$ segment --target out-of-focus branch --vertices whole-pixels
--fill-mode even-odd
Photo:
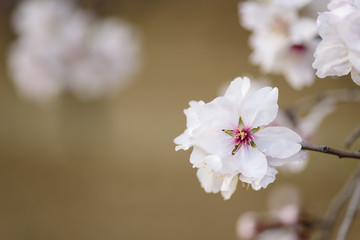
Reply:
[[[355,140],[359,138],[360,134],[360,127],[356,129],[347,139],[345,143],[345,147],[348,148],[352,147],[351,146],[355,141]]]
[[[351,198],[344,218],[342,222],[338,233],[337,240],[345,240],[348,232],[355,216],[359,207],[360,201],[360,181],[359,176],[356,180],[355,184],[355,188],[353,194]]]
[[[360,102],[360,91],[356,89],[338,89],[336,90],[328,90],[323,92],[319,94],[309,96],[301,99],[297,101],[293,104],[287,108],[299,114],[301,114],[307,111],[317,103],[322,100],[326,98],[331,98],[335,100],[337,102],[344,102],[351,101]]]
[[[342,150],[331,147],[324,145],[316,145],[304,142],[301,142],[302,150],[306,150],[320,152],[324,153],[338,156],[340,158],[351,158],[360,159],[360,152],[350,151]]]
[[[360,176],[360,164],[359,164],[356,170],[349,179],[339,192],[336,195],[331,202],[325,214],[322,226],[321,234],[319,238],[319,240],[328,240],[333,226],[336,220],[339,215],[339,213],[347,200],[350,198],[351,194],[352,193],[355,186],[355,183]]]

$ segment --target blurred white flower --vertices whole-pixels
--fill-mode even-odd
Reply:
[[[92,14],[86,11],[75,8],[71,1],[39,0],[22,1],[13,15],[14,28],[19,37],[10,49],[9,58],[9,67],[15,83],[20,93],[25,97],[41,101],[50,100],[64,91],[72,92],[81,98],[98,98],[116,91],[123,86],[138,67],[139,41],[137,33],[132,26],[118,19],[113,19],[96,20]]]
[[[313,61],[313,53],[317,44],[316,36],[317,35],[315,19],[298,16],[298,10],[310,2],[309,0],[296,0],[292,1],[282,0],[278,0],[260,1],[249,1],[239,4],[239,13],[243,27],[253,32],[250,38],[250,45],[253,50],[250,58],[253,64],[260,65],[262,71],[268,73],[283,74],[293,88],[298,89],[312,84],[315,76],[314,71],[311,65]]]
[[[311,239],[308,237],[312,234],[313,228],[317,225],[317,221],[308,212],[303,210],[300,206],[300,201],[297,190],[292,185],[287,185],[273,189],[270,193],[269,198],[269,213],[265,214],[260,214],[252,212],[246,212],[239,217],[236,226],[236,232],[238,239],[245,240],[277,240],[281,239],[290,240]]]
[[[259,214],[251,212],[246,212],[239,217],[236,223],[236,234],[240,239],[245,240],[250,240],[254,238],[258,233],[259,229],[258,225],[260,225],[259,222],[261,221],[261,217]]]
[[[353,0],[334,0],[329,3],[328,8],[331,11],[320,13],[317,22],[319,33],[322,39],[315,51],[315,60],[312,66],[317,70],[316,74],[321,78],[328,76],[340,76],[347,75],[350,71],[352,80],[358,85],[360,85],[360,13],[360,2]]]
[[[267,230],[259,234],[256,238],[256,240],[299,240],[302,238],[299,238],[294,230],[290,229],[269,229],[271,230]]]
[[[234,176],[240,173],[240,180],[249,183],[256,190],[264,188],[275,179],[276,170],[268,167],[267,157],[279,158],[282,159],[287,158],[299,152],[301,148],[300,144],[301,140],[300,136],[288,128],[282,127],[271,127],[266,126],[273,121],[277,114],[278,108],[277,102],[278,94],[277,88],[264,87],[253,93],[248,93],[250,86],[250,80],[247,78],[236,78],[230,85],[224,96],[215,99],[209,103],[190,101],[190,108],[184,111],[187,118],[187,128],[184,133],[177,137],[174,141],[177,145],[176,150],[194,148],[189,161],[196,167],[206,163],[206,168],[216,173]]]

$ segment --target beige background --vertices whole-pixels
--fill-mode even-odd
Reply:
[[[200,100],[209,101],[215,97],[220,86],[239,75],[261,76],[257,68],[248,63],[249,49],[247,45],[248,32],[239,27],[237,12],[237,1],[205,0],[182,1],[170,0],[82,1],[79,5],[93,8],[101,16],[119,16],[137,25],[143,35],[142,70],[135,78],[133,83],[112,99],[84,102],[67,95],[54,104],[42,106],[21,99],[11,81],[6,68],[7,49],[15,37],[9,25],[9,15],[17,1],[1,0],[0,45],[0,239],[45,239],[229,239],[235,239],[234,224],[239,215],[250,210],[267,211],[266,198],[273,189],[285,183],[296,184],[301,194],[305,207],[319,217],[323,214],[332,196],[338,191],[356,164],[357,160],[340,160],[335,157],[311,153],[311,163],[304,173],[293,176],[279,175],[275,183],[266,189],[256,192],[239,188],[230,201],[223,201],[220,195],[207,194],[202,190],[188,159],[191,152],[174,152],[173,139],[185,130],[185,117],[182,110],[188,106],[188,100]],[[359,125],[359,106],[355,103],[341,105],[322,125],[314,142],[340,147],[349,133]],[[293,90],[281,77],[273,76],[274,84],[280,88],[280,106],[285,107],[305,95],[319,93],[324,90],[346,87],[357,88],[350,78],[317,80],[315,86],[299,92]],[[356,230],[352,230],[350,239],[356,239]],[[353,229],[360,228],[360,222],[356,221]]]

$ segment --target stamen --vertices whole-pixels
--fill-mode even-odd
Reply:
[[[231,136],[232,137],[234,137],[234,131],[232,130],[227,130],[223,129],[222,131]]]
[[[236,155],[235,154],[241,147],[240,142],[239,141],[238,143],[236,143],[234,148],[232,152],[232,155]]]
[[[241,117],[239,119],[239,125],[237,128],[229,130],[223,129],[222,130],[223,132],[232,137],[232,140],[235,145],[234,148],[231,153],[233,155],[237,154],[236,153],[241,147],[245,146],[250,146],[254,148],[257,146],[254,142],[254,138],[253,134],[261,129],[260,128],[260,127],[255,128],[245,127],[241,127],[239,126],[244,124],[243,123]]]
[[[244,126],[244,124],[242,120],[241,116],[239,117],[238,126]]]

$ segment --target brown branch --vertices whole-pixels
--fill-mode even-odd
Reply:
[[[340,158],[351,158],[360,159],[360,152],[350,151],[342,150],[331,147],[329,147],[325,145],[316,145],[304,142],[301,142],[302,150],[306,150],[320,152],[324,153],[338,156]]]

